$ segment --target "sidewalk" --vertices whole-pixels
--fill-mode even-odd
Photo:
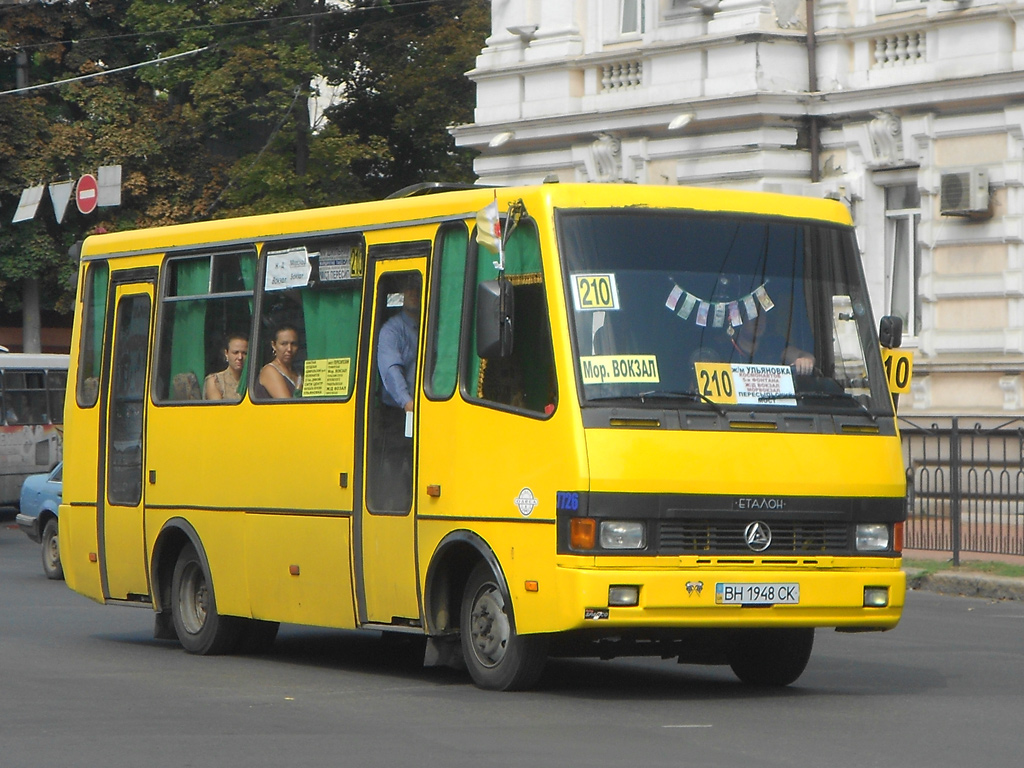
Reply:
[[[961,570],[953,570],[930,573],[918,568],[904,567],[907,577],[907,585],[909,589],[930,591],[938,593],[992,599],[1003,599],[1024,600],[1024,578],[997,576],[966,570],[961,565]],[[961,553],[961,560],[1004,562],[1024,567],[1024,557],[1005,555],[990,555],[978,553]],[[919,550],[903,550],[904,560],[930,560],[949,561],[953,558],[950,552],[938,552]]]

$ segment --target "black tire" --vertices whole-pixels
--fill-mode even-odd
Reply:
[[[733,671],[742,682],[749,685],[767,687],[782,687],[795,682],[805,670],[812,651],[814,635],[814,628],[794,629],[765,629],[744,631],[736,635],[729,649],[728,660]]]
[[[534,685],[542,674],[547,656],[547,637],[540,635],[520,635],[516,633],[510,599],[486,562],[481,562],[474,568],[465,587],[460,614],[461,645],[466,666],[475,684],[484,690],[524,690]]]
[[[203,655],[228,654],[236,648],[241,638],[243,624],[238,618],[221,616],[217,610],[213,584],[193,545],[188,544],[180,552],[174,568],[171,587],[171,609],[175,633],[186,652]]]
[[[64,580],[64,574],[60,558],[58,532],[58,521],[55,517],[46,522],[41,538],[41,555],[43,570],[48,579],[55,580]]]

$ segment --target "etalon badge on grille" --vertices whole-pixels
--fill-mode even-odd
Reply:
[[[765,523],[758,520],[747,525],[744,531],[744,539],[748,547],[755,552],[764,552],[770,545],[773,538],[769,526]]]
[[[702,592],[704,586],[702,581],[690,581],[685,584],[687,593],[691,596],[694,594],[700,596]]]

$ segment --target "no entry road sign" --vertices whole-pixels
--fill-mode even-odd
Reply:
[[[98,185],[96,177],[91,174],[84,174],[79,180],[77,185],[75,194],[78,210],[83,214],[89,214],[96,208],[98,200]]]

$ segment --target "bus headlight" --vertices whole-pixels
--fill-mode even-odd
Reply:
[[[856,549],[859,551],[884,551],[889,548],[890,540],[889,526],[886,524],[859,524],[856,528]]]
[[[646,546],[645,526],[643,522],[633,521],[602,521],[600,525],[600,546],[604,549],[642,549]]]
[[[889,591],[888,587],[864,587],[864,607],[873,607],[880,608],[887,607],[889,603]]]
[[[613,585],[609,587],[608,603],[609,607],[619,606],[622,607],[634,607],[638,605],[640,587],[636,585]]]

